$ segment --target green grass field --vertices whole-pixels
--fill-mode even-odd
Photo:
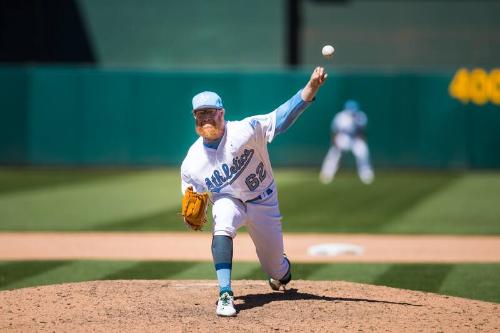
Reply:
[[[431,292],[500,303],[500,289],[498,285],[498,276],[500,276],[500,264],[335,264],[293,264],[293,279],[322,280],[340,280]],[[136,279],[215,279],[215,270],[210,262],[163,262],[146,261],[142,262],[126,261],[29,261],[27,262],[0,262],[0,290],[61,283],[95,280]],[[258,279],[262,280],[266,278],[257,263],[247,263],[235,262],[233,269],[233,279]]]
[[[379,172],[373,186],[364,186],[352,172],[341,172],[329,187],[319,183],[316,170],[275,169],[285,232],[322,232],[406,234],[500,235],[500,172],[447,172],[389,171]],[[178,215],[181,196],[178,169],[133,170],[115,169],[78,170],[74,169],[0,169],[0,231],[182,231],[186,230]],[[500,303],[500,288],[498,282],[500,264],[295,264],[293,272],[296,279],[324,280],[344,280],[433,292]],[[12,289],[36,285],[104,279],[215,279],[212,263],[204,262],[31,261],[30,261],[0,262],[0,289]],[[257,263],[235,263],[233,278],[238,279],[265,279]]]
[[[276,170],[276,177],[279,189],[280,204],[285,232],[336,232],[359,233],[422,234],[455,234],[500,235],[500,207],[498,200],[500,193],[500,173],[392,172],[379,172],[373,186],[364,186],[353,173],[341,173],[331,185],[325,186],[318,182],[316,170]],[[186,230],[178,215],[181,196],[178,169],[138,170],[134,171],[92,170],[0,170],[0,231],[181,231]]]

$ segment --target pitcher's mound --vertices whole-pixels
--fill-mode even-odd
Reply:
[[[500,331],[500,305],[491,303],[406,290],[344,282],[318,281],[293,281],[286,292],[272,292],[264,281],[233,281],[238,316],[233,318],[220,318],[215,315],[215,305],[218,294],[215,281],[136,280],[132,281],[99,281],[28,288],[0,292],[0,331],[95,332],[130,332],[213,331],[236,332],[303,331],[310,332],[341,331],[398,332],[421,331]]]

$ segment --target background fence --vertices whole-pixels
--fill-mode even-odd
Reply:
[[[193,94],[203,90],[215,90],[222,96],[227,111],[226,119],[237,120],[252,115],[270,112],[295,93],[307,80],[309,72],[297,71],[251,72],[160,72],[79,68],[55,68],[25,67],[21,68],[1,68],[0,73],[1,96],[0,101],[0,162],[7,164],[52,165],[179,165],[191,143],[196,139],[190,105]],[[499,107],[489,103],[482,106],[461,103],[449,96],[448,88],[454,73],[438,74],[407,74],[343,73],[333,71],[327,84],[320,92],[315,102],[287,133],[280,136],[269,146],[274,165],[319,166],[329,144],[329,126],[333,115],[342,108],[344,101],[349,98],[356,98],[369,117],[368,138],[374,164],[382,167],[487,168],[500,167],[500,139],[497,129],[500,119]]]

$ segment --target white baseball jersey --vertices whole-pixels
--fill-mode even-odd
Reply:
[[[196,192],[211,191],[215,200],[221,195],[229,196],[240,200],[244,202],[255,198],[265,191],[274,181],[271,165],[266,144],[272,142],[275,134],[276,120],[276,110],[268,114],[249,117],[239,121],[226,121],[225,132],[216,150],[205,146],[201,137],[191,146],[181,166],[182,188],[183,193],[189,185],[193,186]]]
[[[332,121],[331,126],[331,130],[338,133],[343,133],[351,135],[355,135],[366,126],[367,122],[367,118],[365,114],[361,111],[357,111],[343,110],[336,115]]]
[[[273,279],[282,279],[290,266],[283,256],[284,248],[282,233],[281,214],[279,209],[278,194],[268,154],[267,144],[272,142],[275,136],[287,130],[311,102],[303,102],[300,89],[297,93],[271,113],[249,117],[242,120],[226,122],[224,134],[216,149],[207,147],[201,137],[191,146],[181,166],[182,189],[183,193],[191,184],[196,192],[211,191],[213,199],[212,215],[214,221],[212,231],[215,236],[219,235],[234,238],[239,227],[245,226],[255,245],[257,255],[264,271]]]

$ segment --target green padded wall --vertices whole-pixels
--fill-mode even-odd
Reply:
[[[190,144],[196,139],[191,111],[191,99],[194,94],[206,90],[215,90],[223,97],[227,120],[237,120],[252,115],[271,112],[304,85],[310,72],[296,71],[248,72],[161,72],[81,68],[34,67],[30,68],[0,68],[0,83],[2,92],[0,162],[4,164],[24,163],[31,165],[133,165],[162,165],[179,166]],[[489,103],[483,106],[468,104],[464,105],[448,96],[448,87],[453,74],[392,74],[331,72],[328,81],[318,94],[317,99],[288,132],[277,136],[269,148],[274,165],[319,166],[328,148],[330,120],[348,98],[357,99],[369,118],[367,133],[373,161],[376,167],[473,168],[500,167],[500,138],[497,134],[497,127],[500,122],[500,106]]]
[[[28,120],[29,86],[28,71],[24,69],[0,67],[0,163],[5,164],[23,164],[27,159],[29,133],[27,128]]]

